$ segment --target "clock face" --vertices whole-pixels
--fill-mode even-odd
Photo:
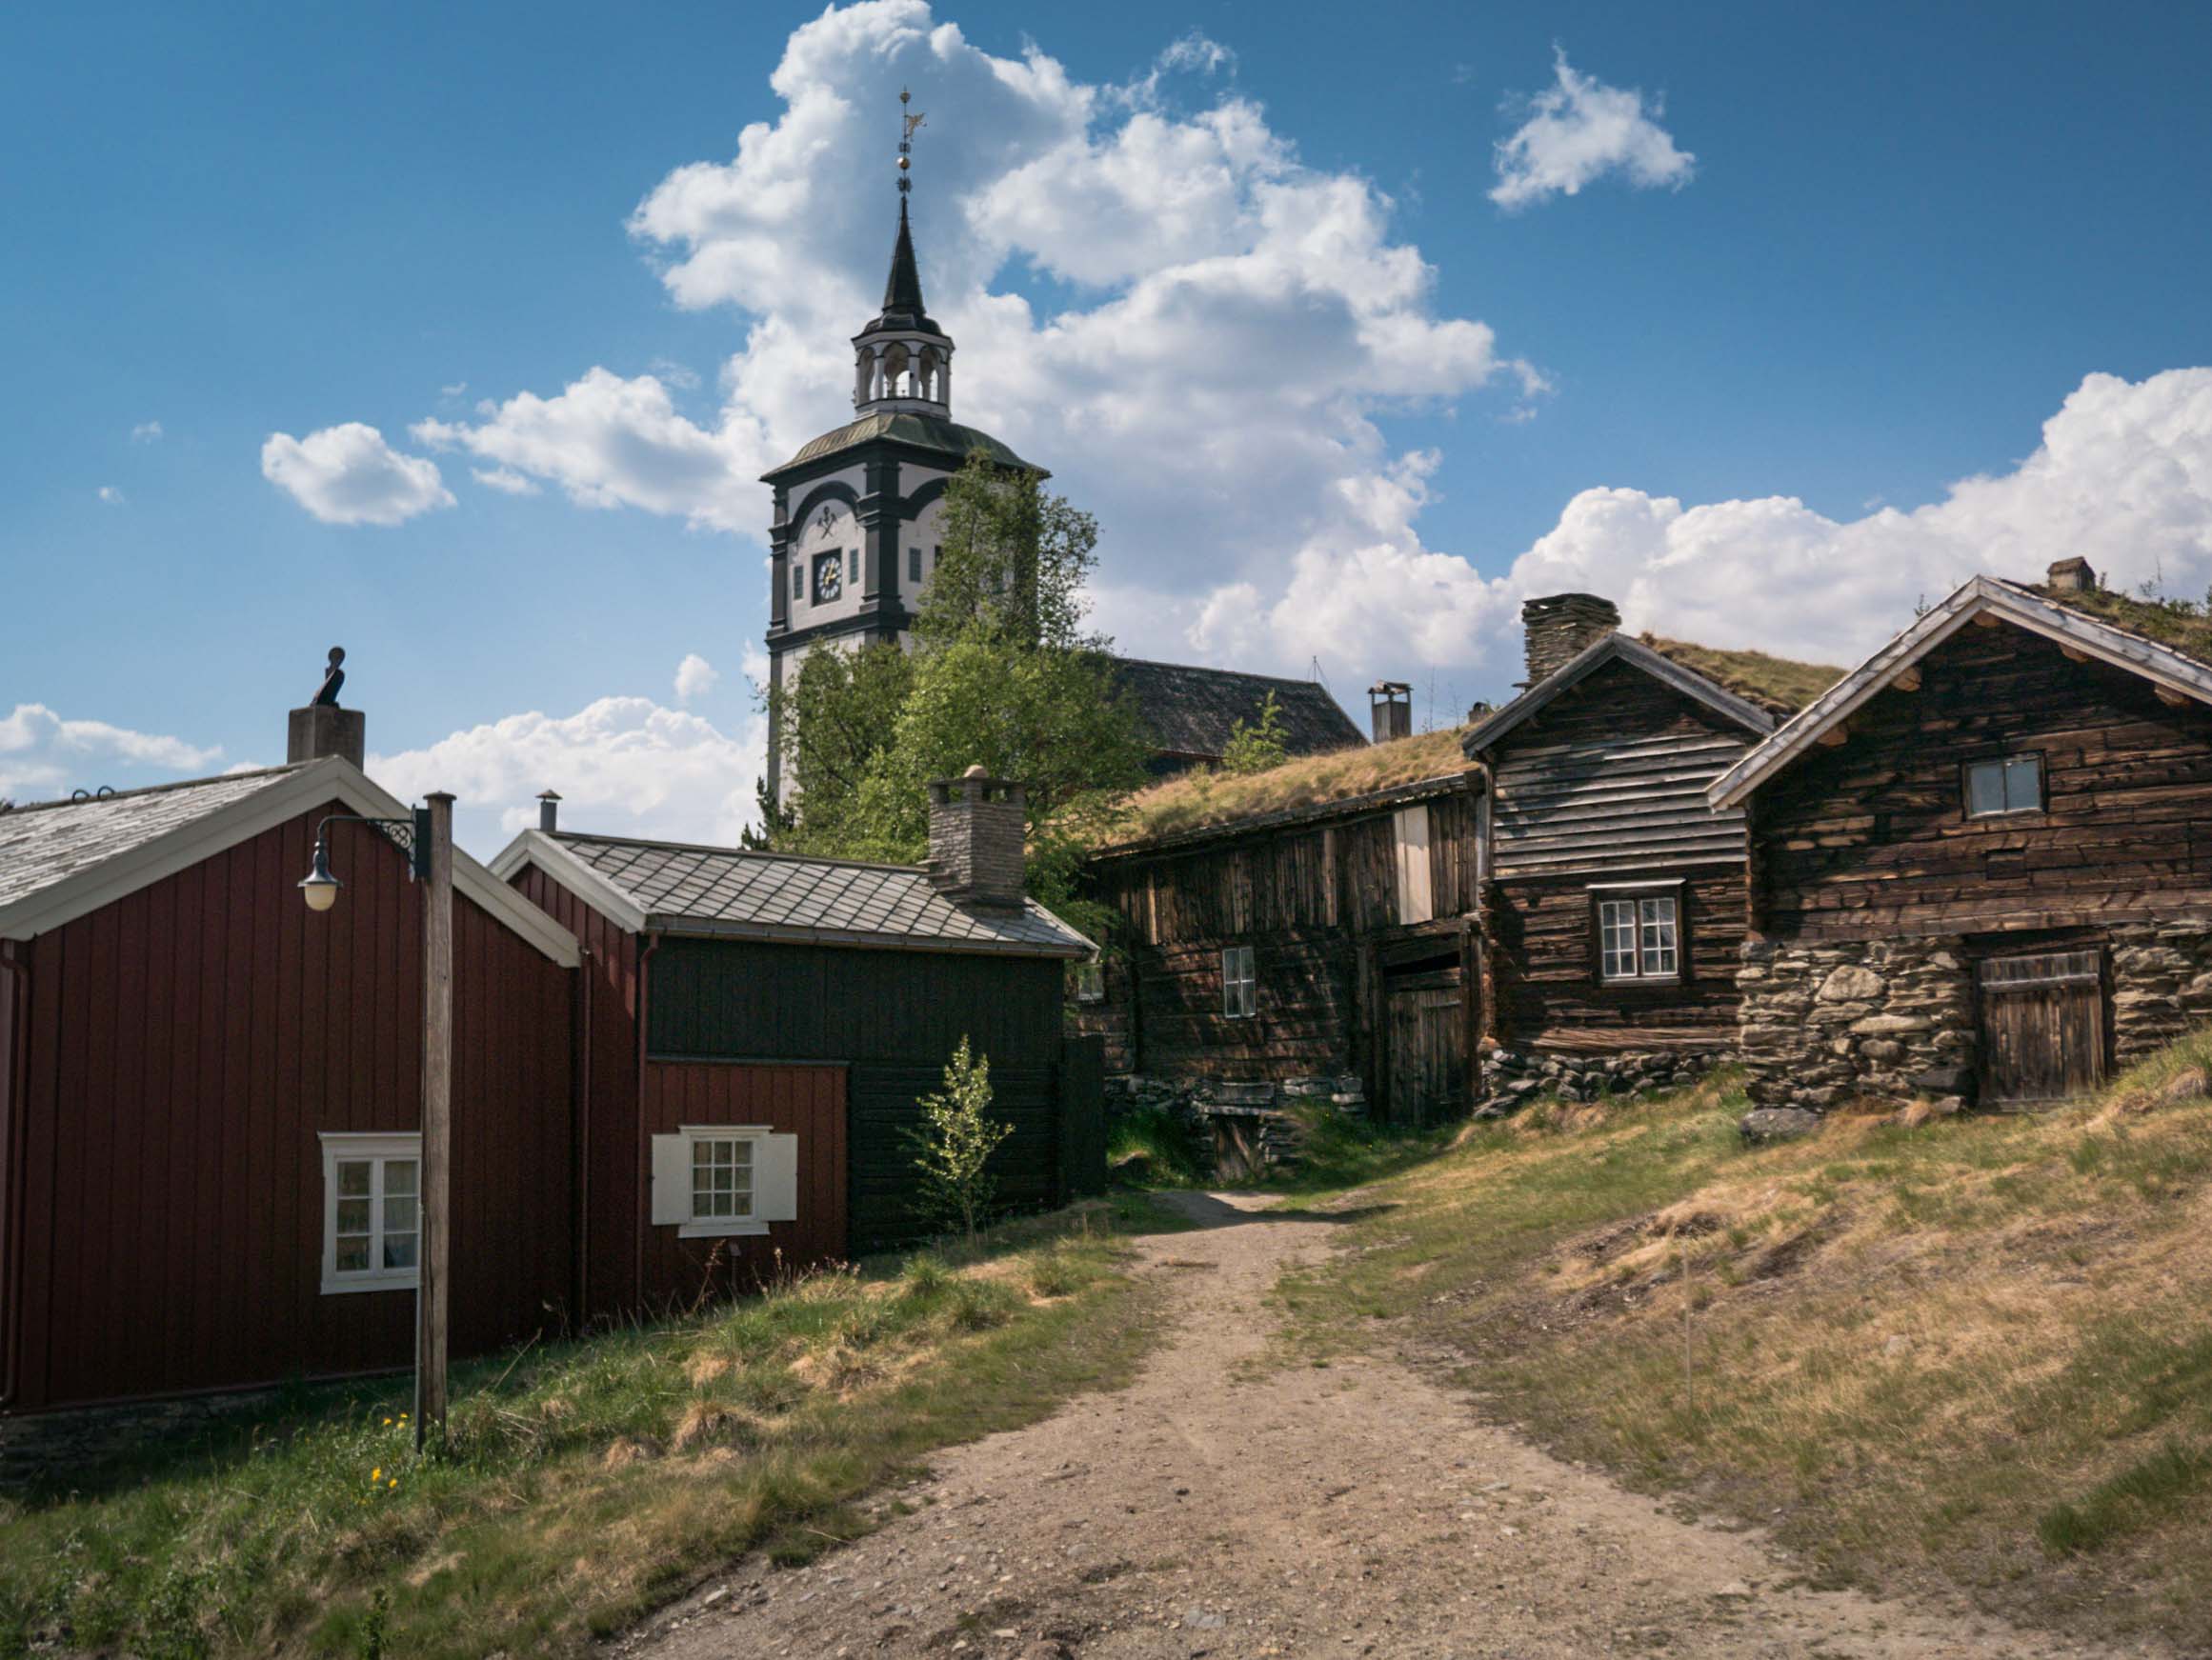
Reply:
[[[814,564],[814,599],[817,604],[836,600],[841,595],[843,566],[842,551],[832,551],[815,556]]]

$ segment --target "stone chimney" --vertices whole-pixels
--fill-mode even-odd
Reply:
[[[956,904],[979,910],[1018,911],[1023,904],[1025,794],[1020,784],[990,778],[980,765],[975,765],[958,779],[931,782],[928,876],[936,890]]]
[[[1372,742],[1379,744],[1411,736],[1410,684],[1382,681],[1370,688]]]
[[[365,711],[338,707],[337,694],[345,680],[343,648],[332,648],[323,684],[311,704],[288,711],[287,764],[313,761],[334,756],[347,760],[357,770],[363,768],[365,753]]]
[[[2097,573],[2085,559],[2078,556],[2050,563],[2047,569],[2045,585],[2050,591],[2061,593],[2084,591],[2096,589],[2098,585]]]
[[[1538,683],[1621,626],[1619,613],[1614,603],[1595,594],[1570,592],[1531,599],[1523,604],[1527,678],[1524,687]]]
[[[540,831],[550,834],[557,831],[558,805],[562,799],[554,790],[549,789],[536,796],[540,809],[538,828]]]

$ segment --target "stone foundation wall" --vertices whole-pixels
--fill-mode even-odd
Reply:
[[[1499,1118],[1538,1095],[1551,1094],[1585,1102],[1606,1097],[1634,1096],[1686,1086],[1731,1057],[1725,1049],[1701,1051],[1633,1051],[1603,1055],[1537,1054],[1499,1049],[1484,1055],[1482,1063],[1482,1100],[1476,1109],[1475,1117]]]
[[[1811,945],[1752,940],[1742,948],[1739,1043],[1750,1097],[1758,1107],[1825,1110],[1854,1098],[1926,1098],[1950,1110],[1972,1103],[1979,1057],[1974,962],[1993,950],[2034,952],[2036,942],[1935,937]],[[2074,950],[2101,945],[2106,949],[2113,1060],[2122,1068],[2212,1017],[2212,920],[2115,925],[2099,939],[2073,937],[2046,949]]]
[[[1320,1076],[1275,1082],[1231,1082],[1207,1078],[1172,1078],[1141,1074],[1122,1074],[1106,1080],[1107,1120],[1141,1108],[1158,1108],[1188,1123],[1211,1153],[1219,1175],[1241,1180],[1297,1163],[1304,1130],[1287,1109],[1294,1104],[1324,1106],[1351,1116],[1365,1116],[1366,1107],[1362,1082],[1357,1075]]]

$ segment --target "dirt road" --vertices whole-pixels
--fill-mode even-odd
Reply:
[[[931,1478],[903,1496],[920,1509],[805,1570],[780,1572],[748,1560],[617,1645],[622,1653],[674,1660],[933,1655],[1027,1660],[1376,1656],[1419,1660],[1646,1654],[1840,1660],[1933,1660],[1940,1656],[2088,1657],[2107,1651],[2003,1627],[1964,1610],[1808,1590],[1757,1536],[1697,1526],[1478,1420],[1466,1402],[1397,1363],[1257,1369],[1273,1323],[1262,1297],[1284,1267],[1325,1251],[1333,1221],[1308,1213],[1271,1215],[1256,1201],[1192,1194],[1178,1200],[1206,1230],[1145,1241],[1142,1271],[1170,1279],[1174,1328],[1131,1389],[1077,1400],[1047,1422],[943,1453]]]

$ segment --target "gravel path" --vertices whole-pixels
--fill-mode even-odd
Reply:
[[[781,1572],[750,1559],[615,1645],[620,1653],[667,1660],[957,1655],[1000,1660],[1131,1660],[1372,1655],[1418,1660],[1642,1654],[1870,1660],[2002,1655],[2036,1660],[2119,1653],[2006,1627],[1961,1610],[1806,1589],[1758,1535],[1695,1525],[1476,1419],[1467,1402],[1399,1365],[1377,1360],[1277,1370],[1238,1366],[1263,1354],[1274,1321],[1262,1300],[1281,1270],[1325,1252],[1334,1222],[1308,1212],[1272,1217],[1257,1200],[1189,1194],[1176,1200],[1206,1230],[1143,1241],[1142,1270],[1170,1280],[1173,1330],[1130,1389],[1076,1400],[1047,1422],[946,1451],[906,1499],[919,1509],[807,1569]]]

